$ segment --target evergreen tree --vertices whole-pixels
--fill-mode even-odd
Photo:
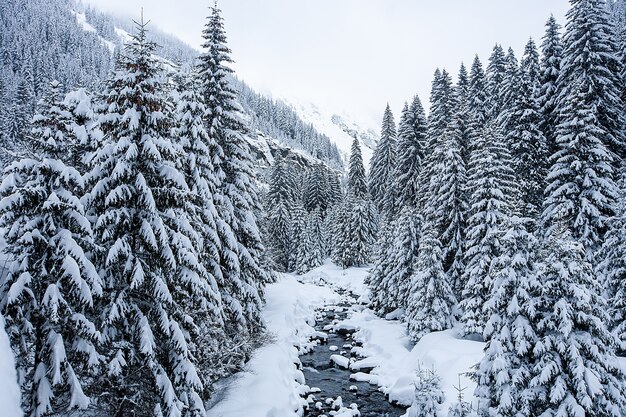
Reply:
[[[348,192],[357,197],[364,198],[368,195],[368,190],[366,181],[366,177],[360,146],[358,139],[355,136],[351,148],[351,153],[349,161],[349,167],[347,184]]]
[[[88,388],[100,361],[97,345],[100,336],[94,324],[94,300],[102,295],[102,282],[89,257],[95,249],[91,227],[81,200],[84,190],[83,177],[75,168],[64,163],[64,155],[76,145],[66,135],[65,126],[59,122],[60,112],[60,83],[53,82],[40,107],[41,113],[35,116],[31,142],[38,151],[36,159],[22,159],[7,167],[7,176],[0,187],[0,229],[7,244],[6,250],[12,259],[8,274],[0,289],[0,310],[6,321],[6,329],[17,357],[17,368],[23,395],[23,409],[29,416],[38,416],[70,412],[75,409],[86,409],[93,401]]]
[[[556,143],[556,127],[558,123],[558,116],[556,108],[558,97],[558,88],[557,83],[560,72],[563,49],[560,33],[560,27],[552,14],[546,24],[546,32],[543,38],[541,49],[542,53],[540,71],[540,90],[538,93],[539,104],[542,115],[542,123],[541,128],[547,143],[548,156],[552,155],[557,150]]]
[[[505,86],[504,82],[506,71],[506,57],[503,49],[501,45],[497,44],[494,47],[487,66],[486,73],[486,82],[485,86],[486,102],[486,109],[488,117],[491,119],[497,118],[503,106],[504,102],[503,103],[504,96],[503,91]]]
[[[244,337],[251,337],[257,333],[261,325],[260,313],[263,284],[271,279],[260,265],[261,257],[264,250],[258,230],[255,213],[259,211],[259,204],[252,164],[252,159],[246,139],[248,132],[241,113],[241,108],[227,77],[233,72],[227,65],[232,62],[227,44],[221,11],[217,6],[213,6],[203,33],[205,52],[200,56],[199,75],[207,111],[205,117],[208,134],[216,140],[217,146],[212,154],[214,163],[219,165],[225,174],[217,193],[217,206],[225,225],[220,230],[222,248],[221,265],[224,278],[224,289],[222,295],[232,323],[232,336],[244,330]],[[244,352],[250,348],[246,345]]]
[[[462,275],[464,268],[463,258],[466,221],[466,216],[468,209],[465,190],[466,184],[466,170],[465,163],[462,157],[461,140],[461,132],[458,123],[453,119],[434,150],[432,160],[432,170],[433,174],[430,181],[429,198],[427,203],[426,218],[433,222],[443,249],[443,266],[456,292],[460,294],[463,287]]]
[[[393,198],[392,185],[394,180],[393,175],[394,169],[396,162],[396,144],[397,140],[396,128],[393,115],[388,104],[384,114],[380,139],[373,154],[369,174],[369,189],[371,197],[379,212],[385,215],[389,215],[393,207],[392,196]]]
[[[196,317],[195,326],[185,330],[193,334],[193,346],[199,365],[199,372],[207,388],[223,371],[214,366],[219,348],[216,341],[223,338],[223,307],[219,288],[223,281],[219,261],[219,251],[220,243],[217,231],[217,223],[219,218],[213,197],[219,182],[219,177],[211,159],[211,149],[216,146],[204,127],[203,117],[206,111],[202,97],[197,86],[197,81],[193,75],[181,75],[177,88],[174,136],[182,151],[177,164],[189,188],[189,194],[184,207],[184,219],[190,224],[183,224],[184,228],[172,223],[172,241],[179,248],[176,275],[186,296],[192,302],[185,306],[185,310]]]
[[[541,255],[543,261],[539,270],[539,280],[542,284],[541,295],[537,308],[536,331],[538,340],[533,349],[534,364],[529,382],[530,415],[595,416],[618,416],[626,413],[626,397],[625,376],[613,352],[615,340],[606,327],[609,318],[606,312],[606,305],[590,263],[586,261],[586,250],[582,244],[574,240],[567,230],[568,224],[554,229]]]
[[[520,191],[520,205],[519,210],[523,216],[535,219],[537,218],[542,204],[548,158],[546,141],[540,128],[542,124],[542,115],[536,97],[540,87],[539,80],[539,57],[534,43],[531,38],[526,46],[524,56],[521,63],[521,76],[519,80],[519,86],[509,124],[510,128],[507,142],[511,147],[517,183]]]
[[[426,224],[423,230],[414,274],[411,278],[410,298],[407,304],[406,317],[409,337],[416,342],[423,336],[432,331],[439,331],[451,328],[453,317],[452,309],[457,302],[450,285],[449,280],[443,269],[443,255],[441,246],[436,230],[432,224]]]
[[[406,103],[399,124],[397,151],[397,159],[393,176],[395,183],[393,187],[395,205],[394,214],[397,214],[403,207],[416,205],[419,192],[419,179],[422,166],[421,154],[423,153],[423,149],[425,138],[426,122],[424,113],[417,95],[410,109]]]
[[[279,160],[275,164],[271,171],[270,186],[267,196],[266,209],[267,214],[271,227],[269,231],[268,242],[273,263],[278,271],[286,272],[290,269],[291,261],[290,259],[297,245],[295,238],[299,231],[294,229],[295,224],[292,224],[292,214],[296,217],[297,214],[301,215],[300,219],[303,220],[304,213],[291,212],[294,208],[294,179],[291,171],[284,160]]]
[[[515,110],[515,104],[519,94],[520,72],[520,68],[516,57],[512,48],[509,47],[505,59],[504,75],[501,88],[499,92],[501,96],[499,100],[502,106],[498,110],[499,114],[495,115],[503,131],[507,132],[513,125],[511,118]],[[512,145],[512,143],[507,144]]]
[[[102,329],[105,369],[98,383],[100,399],[109,411],[116,414],[153,415],[176,415],[188,408],[198,415],[205,410],[199,394],[203,388],[189,347],[191,335],[184,331],[193,317],[185,312],[185,307],[194,304],[189,298],[198,285],[190,275],[185,283],[177,262],[184,258],[195,264],[189,257],[197,258],[192,246],[184,242],[181,232],[192,236],[194,231],[187,228],[183,203],[189,191],[183,175],[176,166],[180,149],[169,136],[173,125],[172,110],[164,95],[157,63],[153,57],[156,45],[147,40],[145,24],[140,23],[120,62],[104,96],[109,110],[101,119],[101,126],[109,141],[100,148],[94,162],[100,173],[92,197],[98,212],[96,235],[105,252],[98,259],[104,282],[104,296],[99,307]]]
[[[568,21],[563,39],[564,50],[558,82],[559,95],[557,112],[560,116],[558,122],[559,126],[572,123],[573,119],[569,106],[574,99],[587,110],[580,110],[586,114],[584,118],[586,126],[595,126],[603,131],[598,135],[609,150],[620,158],[626,157],[626,145],[623,129],[624,124],[623,105],[621,98],[622,91],[620,75],[621,64],[616,53],[617,47],[605,3],[601,0],[571,0],[571,7],[567,14]],[[564,134],[558,127],[557,142]]]
[[[323,255],[321,243],[321,219],[318,208],[308,215],[308,218],[305,231],[302,238],[299,242],[299,252],[297,272],[301,274],[305,273],[321,265],[323,261]]]
[[[457,125],[456,127],[460,133],[462,158],[466,166],[467,166],[469,159],[469,149],[471,133],[470,128],[470,79],[464,64],[462,63],[459,70],[458,79],[457,83],[455,87],[455,91],[457,102],[454,119]]]
[[[419,251],[419,239],[422,219],[417,209],[410,207],[405,207],[400,213],[394,229],[393,238],[388,255],[387,253],[389,265],[388,273],[383,281],[383,288],[386,289],[388,309],[392,311],[396,308],[400,308],[407,309],[409,300],[411,295],[411,280],[416,268]]]
[[[608,313],[611,318],[611,327],[619,341],[619,348],[622,352],[626,351],[626,235],[624,231],[626,227],[626,173],[622,170],[620,178],[620,193],[618,203],[617,215],[611,218],[608,224],[608,230],[600,254],[602,260],[597,271],[606,279],[606,286],[609,309]]]
[[[568,87],[571,93],[567,95],[567,101],[561,100],[559,114],[560,123],[557,129],[557,141],[558,151],[550,158],[551,166],[547,178],[547,184],[542,220],[549,229],[559,220],[566,223],[574,238],[581,242],[588,252],[589,261],[593,259],[593,253],[601,242],[601,236],[607,217],[613,214],[616,195],[616,187],[613,181],[613,155],[601,140],[607,135],[596,114],[597,108],[589,99],[590,92],[584,85],[584,81],[578,81],[576,87]]]
[[[395,286],[400,282],[392,278],[391,270],[395,267],[394,263],[395,257],[395,222],[384,220],[381,225],[376,243],[373,248],[372,252],[373,254],[374,264],[365,280],[371,291],[371,308],[381,315],[389,313],[398,308],[398,288]]]
[[[467,334],[475,333],[482,334],[490,313],[485,305],[491,294],[493,282],[493,277],[489,269],[491,264],[501,253],[500,240],[507,229],[507,222],[512,213],[512,199],[516,192],[513,182],[513,176],[508,149],[504,146],[502,136],[494,122],[490,122],[484,129],[480,137],[480,141],[473,149],[471,155],[468,187],[471,191],[470,206],[466,238],[465,255],[465,270],[463,276],[464,286],[462,302],[464,331]]]
[[[532,373],[533,359],[533,350],[537,337],[535,333],[537,294],[541,285],[537,277],[536,261],[537,241],[526,229],[525,224],[530,220],[513,217],[511,221],[511,226],[502,239],[502,254],[493,261],[490,272],[493,276],[493,292],[485,307],[492,313],[484,328],[484,338],[488,340],[485,350],[485,354],[477,366],[474,377],[479,382],[474,395],[479,398],[482,415],[500,415],[505,416],[532,415],[526,402],[527,383]]]

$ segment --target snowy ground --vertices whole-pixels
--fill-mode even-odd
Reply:
[[[307,340],[316,332],[312,327],[315,308],[327,304],[339,302],[340,296],[332,289],[348,290],[360,296],[362,301],[367,300],[367,288],[363,281],[367,274],[367,268],[342,269],[332,264],[328,263],[306,275],[298,278],[286,274],[280,282],[267,287],[267,304],[263,314],[269,330],[275,333],[276,338],[274,342],[258,350],[242,374],[230,385],[225,399],[221,401],[208,412],[208,417],[285,417],[298,416],[306,402],[299,397],[299,393],[307,389],[295,363],[299,363],[297,347],[305,348]],[[364,342],[360,354],[368,358],[352,363],[353,377],[377,385],[393,400],[410,406],[413,394],[413,376],[419,367],[434,368],[442,378],[442,385],[447,397],[442,410],[447,410],[448,404],[456,399],[456,387],[459,383],[459,374],[464,374],[481,358],[483,344],[457,338],[454,331],[438,332],[425,337],[414,347],[410,344],[405,327],[401,322],[381,319],[370,310],[354,305],[348,319],[338,325],[358,329],[354,339]],[[465,376],[461,376],[461,385],[467,387],[465,392],[472,393],[473,385]],[[359,371],[358,367],[375,368],[368,374]]]
[[[271,285],[266,290],[267,303],[263,313],[268,330],[274,334],[275,341],[257,350],[243,372],[234,380],[224,399],[208,411],[207,417],[284,417],[301,415],[302,408],[307,402],[300,397],[305,382],[301,371],[297,368],[299,349],[306,349],[309,339],[316,333],[312,326],[315,309],[329,303],[339,302],[342,298],[330,288],[300,283],[292,275],[285,275],[279,282]]]
[[[4,319],[0,313],[0,404],[1,410],[0,414],[4,417],[20,417],[23,415],[20,407],[20,394],[16,376],[15,367],[14,356],[10,347],[10,342],[5,330]],[[3,251],[5,244],[4,240],[0,236],[0,286],[6,273],[5,268],[7,258]]]

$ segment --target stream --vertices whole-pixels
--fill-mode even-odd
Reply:
[[[350,375],[355,372],[345,368],[350,358],[359,358],[351,348],[359,347],[360,343],[353,340],[352,335],[356,329],[346,328],[338,328],[335,332],[334,325],[346,318],[351,305],[356,304],[356,298],[349,294],[344,294],[345,302],[338,305],[327,306],[317,311],[315,328],[319,333],[317,337],[319,343],[313,347],[311,351],[300,356],[303,371],[307,385],[312,389],[308,396],[309,408],[305,413],[307,417],[330,416],[335,415],[343,417],[351,415],[365,417],[397,417],[403,415],[407,409],[389,403],[388,399],[377,387],[366,382],[359,382],[350,380]],[[361,369],[361,373],[368,370]]]

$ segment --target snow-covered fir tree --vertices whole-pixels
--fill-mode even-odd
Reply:
[[[100,124],[107,138],[106,143],[98,150],[93,162],[99,172],[99,180],[94,188],[92,198],[99,214],[95,226],[98,243],[104,248],[98,267],[102,272],[105,294],[99,305],[102,333],[104,369],[98,382],[102,406],[111,413],[143,415],[177,414],[187,407],[200,414],[205,410],[200,396],[203,388],[189,350],[190,334],[184,331],[191,317],[184,308],[194,303],[190,298],[200,283],[197,274],[197,254],[193,245],[184,240],[196,233],[189,225],[184,204],[189,189],[177,164],[181,149],[170,136],[173,125],[173,110],[167,101],[158,65],[153,56],[156,45],[147,40],[144,22],[137,24],[137,32],[127,46],[104,95],[109,110],[101,117]],[[177,265],[183,257],[193,265]],[[188,267],[184,272],[178,267]]]
[[[440,408],[444,401],[445,395],[441,387],[441,378],[432,370],[419,368],[414,382],[415,394],[411,405],[407,411],[406,417],[436,417],[440,415]]]
[[[355,137],[353,140],[351,147],[351,152],[349,162],[347,184],[347,192],[359,198],[365,198],[369,195],[367,185],[366,175],[359,140]]]
[[[300,230],[297,231],[293,229],[292,219],[300,215],[300,220],[304,220],[304,213],[300,212],[294,212],[294,189],[295,187],[293,173],[287,163],[282,160],[278,160],[272,168],[271,172],[269,188],[266,198],[266,216],[271,225],[268,236],[268,244],[274,267],[279,271],[284,272],[290,270],[290,258],[297,247],[297,241],[294,239]]]
[[[86,410],[94,399],[89,390],[101,360],[98,344],[100,336],[95,324],[94,300],[103,295],[102,281],[90,259],[95,249],[91,226],[81,201],[84,191],[83,177],[75,168],[65,163],[77,144],[61,122],[61,85],[53,81],[48,92],[39,107],[39,112],[34,118],[30,142],[36,151],[35,159],[28,158],[12,163],[7,169],[5,178],[0,187],[0,229],[7,244],[6,250],[12,259],[8,275],[1,287],[0,310],[6,321],[6,329],[16,354],[18,375],[23,394],[22,407],[29,416],[71,413],[74,409]]]
[[[448,275],[456,291],[460,291],[462,287],[463,258],[467,205],[465,188],[466,184],[466,167],[463,158],[461,125],[456,113],[452,109],[458,106],[455,95],[452,89],[447,89],[446,93],[442,94],[441,101],[448,102],[444,106],[450,109],[448,114],[442,119],[449,120],[437,140],[433,140],[434,147],[429,159],[430,179],[427,191],[426,203],[422,210],[424,219],[433,223],[442,246],[444,255],[443,262],[444,270]],[[430,114],[437,115],[441,106],[435,106]]]
[[[495,122],[491,122],[481,131],[480,142],[472,149],[468,182],[468,187],[471,192],[464,259],[466,267],[463,276],[464,287],[461,304],[463,311],[462,320],[465,334],[477,333],[481,334],[490,315],[485,304],[491,295],[493,280],[490,270],[491,262],[501,254],[500,240],[506,231],[509,217],[512,215],[513,199],[516,193],[509,151],[504,145],[502,136]]]
[[[622,90],[621,65],[614,34],[606,6],[606,2],[602,0],[570,0],[571,6],[567,14],[568,20],[563,38],[563,55],[558,82],[559,94],[557,111],[560,116],[558,122],[559,126],[573,120],[562,114],[567,112],[567,108],[576,95],[583,91],[582,101],[587,110],[586,125],[594,125],[604,131],[600,136],[606,147],[622,159],[626,156],[626,144],[623,131],[624,121],[624,108],[621,99]],[[562,136],[563,132],[557,132],[557,136]],[[587,118],[592,116],[593,120]]]
[[[376,233],[375,207],[370,200],[367,186],[364,166],[358,138],[354,137],[350,159],[347,184],[348,189],[336,218],[335,232],[336,236],[333,252],[333,260],[344,267],[357,266],[363,266],[370,261],[372,247]]]
[[[542,122],[542,116],[537,98],[540,87],[539,80],[539,57],[534,43],[531,38],[526,45],[524,55],[521,62],[517,93],[515,97],[508,125],[507,143],[511,148],[516,178],[520,193],[520,198],[518,210],[523,216],[536,219],[541,211],[547,166],[548,154],[546,140],[541,130]]]
[[[484,328],[484,338],[488,340],[484,356],[476,367],[474,375],[478,385],[474,393],[478,399],[481,415],[500,415],[504,416],[531,415],[527,401],[528,381],[532,374],[533,362],[533,351],[537,339],[536,332],[536,310],[541,283],[538,279],[536,261],[538,245],[533,235],[526,230],[526,226],[531,220],[514,217],[510,220],[511,226],[501,240],[502,252],[492,263],[493,287],[492,294],[485,307],[492,313]]]
[[[394,199],[395,205],[394,213],[397,214],[403,207],[416,205],[419,194],[419,180],[422,168],[424,149],[426,145],[426,119],[423,108],[418,96],[416,96],[410,106],[405,105],[400,120],[398,132],[397,151],[397,159],[393,176],[395,183],[392,191],[395,195]]]
[[[296,271],[301,274],[305,273],[321,265],[323,261],[324,257],[322,246],[322,239],[321,218],[319,209],[314,209],[308,216],[306,227],[302,236],[298,243],[298,259]]]
[[[601,288],[590,263],[586,259],[586,248],[579,242],[575,241],[568,230],[569,226],[565,223],[558,227],[554,227],[540,254],[539,279],[541,283],[541,292],[536,311],[535,329],[538,339],[533,349],[533,365],[529,381],[530,389],[528,393],[529,403],[528,415],[597,416],[621,416],[626,412],[626,377],[614,353],[615,339],[606,326],[609,321],[606,303],[600,292]]]
[[[453,319],[453,309],[457,302],[451,287],[448,277],[444,271],[443,264],[443,251],[434,225],[426,223],[423,227],[415,269],[411,279],[410,297],[407,303],[406,316],[409,337],[416,342],[423,336],[432,331],[441,331],[452,327]]]
[[[369,189],[372,200],[381,214],[385,215],[389,215],[394,206],[393,199],[393,179],[394,168],[396,164],[396,148],[397,138],[396,127],[393,115],[388,104],[383,117],[381,135],[371,160],[368,181]]]
[[[172,244],[176,247],[177,263],[176,277],[186,298],[181,300],[185,309],[194,319],[194,325],[183,329],[193,335],[193,343],[185,342],[194,348],[199,371],[205,386],[209,386],[223,372],[214,363],[219,355],[218,340],[223,339],[223,309],[219,286],[223,281],[219,261],[219,251],[220,243],[217,231],[219,218],[213,197],[219,184],[220,174],[211,161],[211,149],[215,147],[214,142],[205,129],[203,118],[206,111],[203,100],[198,88],[195,74],[180,74],[175,96],[174,139],[182,152],[178,158],[177,166],[185,178],[189,191],[189,195],[184,204],[184,216],[178,216],[184,223],[170,222]],[[180,360],[190,360],[182,350]]]
[[[202,35],[204,52],[199,59],[199,77],[207,111],[205,118],[208,133],[218,145],[212,155],[214,164],[218,165],[224,173],[224,178],[217,191],[216,204],[224,224],[219,228],[222,246],[221,262],[224,285],[222,297],[235,333],[244,332],[243,338],[252,338],[259,331],[261,299],[264,283],[270,280],[269,274],[261,268],[261,257],[264,250],[256,221],[256,213],[260,209],[251,157],[246,137],[248,133],[234,90],[229,84],[228,76],[232,73],[230,51],[226,43],[226,37],[221,10],[214,4]],[[251,347],[245,346],[244,351]]]
[[[503,48],[500,44],[496,44],[493,48],[492,53],[489,58],[488,64],[486,70],[485,95],[486,93],[486,110],[489,118],[493,119],[497,118],[504,104],[504,93],[505,85],[504,81],[506,73],[506,55]]]
[[[563,49],[560,32],[560,26],[552,14],[546,23],[546,31],[541,43],[540,84],[540,90],[538,93],[538,98],[542,119],[541,128],[545,138],[548,151],[548,155],[552,155],[556,150],[556,127],[558,123],[557,116],[558,116],[556,108],[558,99],[558,91],[557,83],[560,71]]]
[[[510,129],[512,123],[511,119],[512,115],[515,110],[515,103],[519,93],[520,73],[519,63],[512,48],[509,47],[505,59],[504,74],[502,82],[502,86],[499,93],[501,95],[500,99],[501,107],[497,110],[498,114],[495,116],[497,119],[503,131],[506,132]]]
[[[552,154],[547,181],[546,196],[542,218],[545,227],[550,228],[557,220],[566,222],[573,237],[583,244],[588,253],[588,259],[594,263],[593,254],[601,243],[607,217],[613,214],[616,195],[616,187],[614,181],[616,158],[623,154],[623,138],[619,126],[622,119],[617,77],[612,71],[617,61],[613,51],[614,47],[608,27],[605,5],[599,0],[589,1],[572,1],[572,7],[568,13],[568,22],[564,39],[564,50],[558,82],[559,96],[557,105],[558,123],[556,130],[556,153]]]
[[[611,329],[619,341],[619,351],[626,352],[626,235],[624,231],[626,227],[626,172],[622,170],[619,183],[620,192],[617,207],[617,214],[608,220],[608,229],[600,254],[602,260],[597,269],[599,274],[606,280],[606,292],[608,301],[609,315],[611,319]]]

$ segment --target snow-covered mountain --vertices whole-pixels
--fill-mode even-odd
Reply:
[[[355,135],[357,136],[360,142],[365,166],[368,167],[375,147],[379,139],[379,127],[360,121],[357,122],[355,117],[344,112],[336,112],[330,109],[324,108],[312,103],[291,98],[280,98],[280,100],[291,106],[304,121],[313,125],[319,132],[328,136],[333,143],[338,147],[345,161],[349,158],[352,142]]]

